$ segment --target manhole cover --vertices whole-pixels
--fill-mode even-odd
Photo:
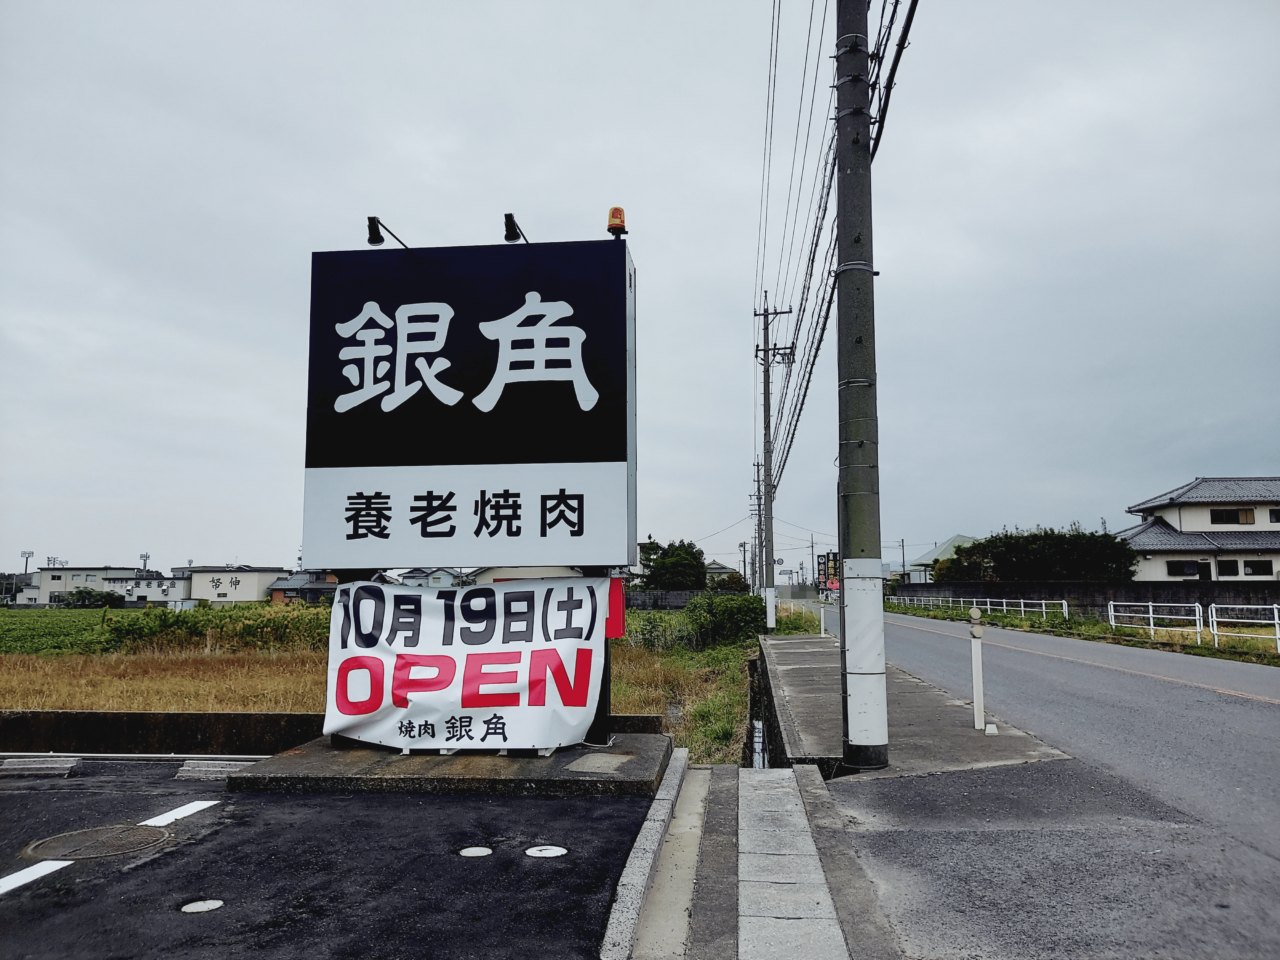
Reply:
[[[121,824],[96,827],[57,835],[31,844],[26,851],[27,855],[40,860],[73,860],[115,856],[134,853],[156,846],[170,836],[169,832],[161,828],[149,826]]]

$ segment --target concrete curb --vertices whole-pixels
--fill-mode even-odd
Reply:
[[[634,844],[618,883],[600,953],[601,960],[629,960],[646,897],[688,765],[689,752],[685,747],[673,751],[665,774]]]
[[[893,929],[880,907],[874,885],[867,876],[860,862],[839,810],[816,766],[796,764],[793,768],[813,839],[849,954],[867,960],[901,960],[904,954]]]

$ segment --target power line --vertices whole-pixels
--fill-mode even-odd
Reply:
[[[871,150],[871,159],[874,160],[880,144],[886,122],[889,103],[900,61],[908,43],[908,37],[919,0],[911,0],[900,35],[888,78],[882,92],[880,107],[876,119],[876,131]]]
[[[751,519],[750,515],[744,517],[724,528],[713,533],[692,541],[694,543],[699,543],[718,535],[734,527],[747,520]]]

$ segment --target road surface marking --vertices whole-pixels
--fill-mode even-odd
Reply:
[[[220,801],[194,801],[163,814],[141,822],[140,825],[162,827],[212,806],[217,805]]]
[[[74,861],[66,860],[52,860],[41,862],[0,879],[0,896],[18,887],[70,865]]]
[[[0,895],[72,864],[73,860],[51,860],[42,862],[9,875],[0,879]],[[141,823],[140,825],[162,827],[212,806],[216,805],[222,801],[194,801]]]
[[[1205,690],[1216,693],[1280,706],[1280,700],[1240,691],[1187,681],[1096,662],[1045,653],[1025,648],[983,640],[984,644],[1011,650],[1115,671],[1137,676],[1164,681]],[[891,624],[917,630],[936,633],[953,639],[962,640],[967,638],[939,630],[893,621],[886,621]]]

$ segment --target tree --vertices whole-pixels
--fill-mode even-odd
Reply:
[[[1040,527],[1027,531],[1016,528],[956,548],[954,558],[937,562],[934,572],[935,582],[998,581],[1058,581],[1127,582],[1134,578],[1137,556],[1128,542],[1106,532],[1087,532],[1076,522],[1064,531]]]
[[[114,591],[99,591],[84,587],[79,587],[67,594],[61,603],[61,607],[72,608],[100,608],[104,607],[119,608],[124,606],[125,597]]]
[[[647,563],[648,571],[643,583],[648,589],[669,590],[704,590],[708,581],[704,553],[694,543],[681,540],[670,542],[652,554],[652,559]],[[642,547],[642,556],[644,551],[645,543]]]
[[[749,586],[746,581],[738,571],[734,570],[725,576],[717,578],[708,577],[708,586],[718,591],[737,594],[746,594],[749,590]]]

